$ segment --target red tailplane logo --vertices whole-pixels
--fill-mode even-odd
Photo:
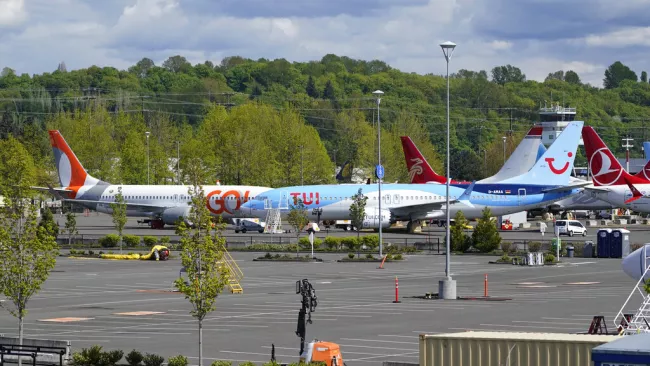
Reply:
[[[301,199],[304,205],[310,205],[313,203],[315,198],[315,204],[319,204],[320,202],[320,197],[318,192],[314,193],[313,192],[309,192],[309,197],[307,197],[307,193],[304,193],[294,192],[289,194],[293,197],[293,204],[295,205],[297,204],[299,199]],[[298,198],[301,196],[302,194],[302,198]]]
[[[563,167],[559,169],[557,169],[554,165],[555,158],[545,158],[546,163],[547,162],[550,169],[554,174],[559,175],[560,175],[566,172],[569,166],[570,165],[568,161],[566,162],[565,163]],[[571,151],[567,154],[570,159],[574,155]]]
[[[241,205],[249,200],[250,191],[249,190],[242,192],[231,190],[223,192],[220,190],[215,190],[206,195],[207,202],[206,204],[209,211],[217,215],[220,215],[226,212],[230,214],[240,209]],[[227,204],[232,201],[232,204]]]
[[[589,161],[589,165],[592,172],[592,178],[598,185],[605,186],[611,185],[619,181],[619,179],[623,173],[623,169],[607,147],[601,147],[593,153]]]

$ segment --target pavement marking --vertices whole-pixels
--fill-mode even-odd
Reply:
[[[360,345],[340,344],[339,345],[339,346],[344,347],[362,348],[379,349],[392,350],[407,351],[411,351],[415,352],[415,351],[419,352],[419,350],[413,349],[398,348],[382,347],[368,346]]]
[[[165,312],[151,311],[133,311],[135,312],[130,312],[114,313],[114,315],[137,316],[150,315],[162,314],[165,314]]]
[[[573,282],[569,283],[565,283],[565,285],[587,285],[600,284],[600,282]]]
[[[48,322],[59,322],[63,323],[68,322],[72,322],[90,320],[94,318],[89,318],[69,317],[64,317],[62,318],[61,318],[40,319],[39,321]]]
[[[419,336],[403,335],[381,335],[380,333],[379,337],[393,337],[406,338],[410,338],[419,339]]]
[[[380,340],[366,339],[346,338],[339,338],[342,340],[352,341],[369,342],[374,342],[391,343],[406,344],[410,344],[412,345],[418,342],[404,342],[398,341]]]
[[[540,329],[540,328],[547,329],[557,329],[559,328],[575,330],[579,327],[572,326],[574,327],[569,327],[549,326],[549,327],[533,325],[535,326],[514,325],[504,324],[480,324],[481,326],[498,327],[508,327],[519,328]]]
[[[412,358],[419,357],[419,351],[417,352],[413,352],[403,353],[384,355],[379,355],[368,357],[352,359],[347,359],[347,361],[352,362],[357,362],[366,360],[370,360],[385,357],[403,357]],[[414,354],[418,354],[418,356],[413,356]]]
[[[553,288],[558,286],[552,285],[526,285],[524,286],[516,286],[519,288]]]
[[[542,284],[545,282],[523,282],[519,283],[515,283],[515,285],[535,285]]]

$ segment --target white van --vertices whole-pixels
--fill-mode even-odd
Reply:
[[[574,220],[556,220],[555,225],[558,229],[559,235],[565,235],[572,236],[575,234],[580,234],[583,236],[587,236],[587,230],[580,221]]]

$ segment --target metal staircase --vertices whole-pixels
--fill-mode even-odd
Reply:
[[[648,266],[616,316],[613,322],[621,324],[618,326],[619,334],[624,335],[629,335],[641,333],[650,333],[650,295],[645,290],[645,283],[644,279],[650,268],[650,266]],[[632,316],[631,316],[625,312],[625,308],[635,294],[641,295],[642,301],[641,305]]]
[[[265,201],[265,210],[267,211],[265,223],[265,228],[264,233],[278,233],[279,229],[281,226],[281,216],[280,207],[273,209],[271,200],[267,199]]]
[[[243,289],[240,283],[243,278],[243,273],[240,268],[225,247],[223,247],[223,254],[222,258],[219,262],[226,267],[229,273],[229,278],[228,285],[232,293],[243,293]]]

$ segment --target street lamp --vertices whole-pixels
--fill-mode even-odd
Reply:
[[[449,41],[440,44],[441,47],[446,60],[447,68],[447,73],[446,77],[447,81],[447,139],[446,184],[446,239],[446,256],[445,279],[439,282],[439,298],[446,300],[456,300],[456,281],[452,279],[450,271],[450,253],[451,249],[450,240],[450,202],[449,198],[450,192],[450,138],[449,95],[449,63],[456,45],[455,43]]]
[[[378,186],[378,202],[379,232],[379,256],[382,257],[383,242],[382,239],[382,209],[381,182],[384,176],[384,170],[381,164],[381,159],[380,120],[379,109],[381,97],[384,93],[382,90],[377,90],[372,93],[376,97],[377,111],[377,124],[378,146],[377,153],[378,151],[378,164],[376,168],[376,174]]]
[[[301,186],[305,185],[304,184],[303,167],[303,158],[304,154],[303,153],[304,145],[300,145],[301,153]]]
[[[150,179],[149,166],[150,166],[149,159],[149,139],[150,133],[151,132],[147,131],[145,132],[146,136],[147,148],[147,182],[148,186],[150,183]]]
[[[506,157],[506,143],[507,137],[504,136],[502,137],[503,141],[503,159],[505,165]]]

